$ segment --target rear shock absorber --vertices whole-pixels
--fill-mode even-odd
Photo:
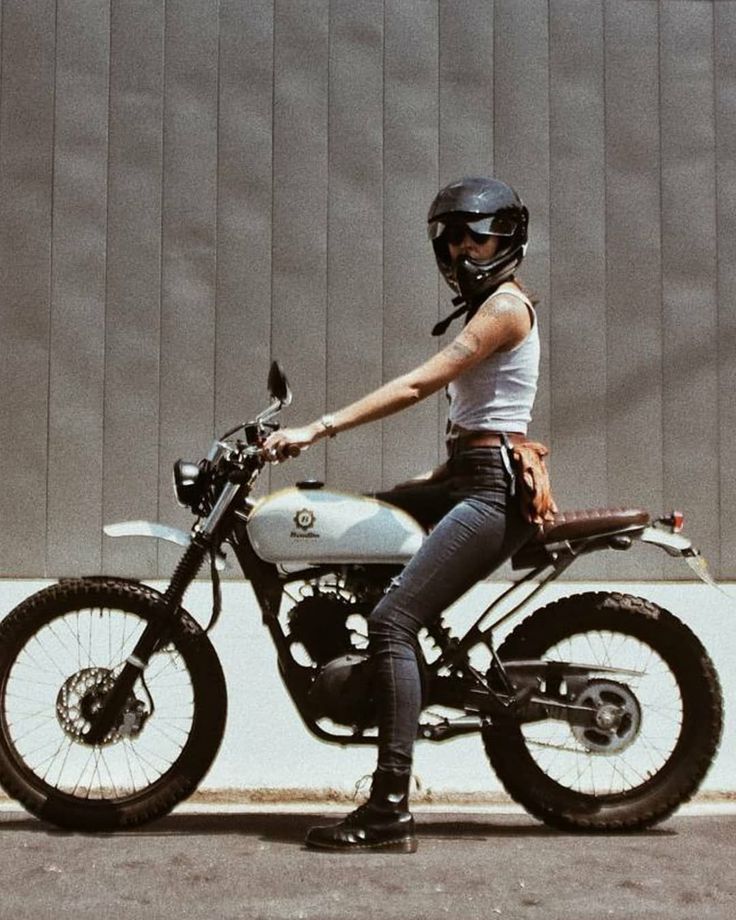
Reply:
[[[430,637],[443,655],[446,655],[455,649],[459,643],[457,638],[453,636],[451,630],[442,620],[438,620],[427,627],[427,632]]]

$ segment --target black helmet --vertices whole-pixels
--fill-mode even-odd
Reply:
[[[452,183],[441,189],[430,206],[428,217],[428,230],[439,269],[450,287],[459,295],[471,315],[480,305],[502,282],[512,278],[523,259],[526,249],[528,225],[528,211],[515,191],[505,183],[492,178],[468,177]],[[502,237],[503,243],[490,263],[479,264],[466,257],[455,263],[451,261],[447,241],[444,237],[446,227],[462,223],[475,233]]]

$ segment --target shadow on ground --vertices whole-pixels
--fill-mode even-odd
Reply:
[[[267,842],[302,845],[307,829],[315,825],[336,823],[341,817],[335,814],[273,813],[231,813],[227,814],[174,814],[136,829],[111,833],[89,833],[64,831],[30,817],[8,816],[7,820],[0,819],[0,832],[20,831],[56,836],[88,836],[98,838],[117,836],[161,837],[218,836],[226,835],[251,836]],[[566,837],[571,835],[555,830],[524,816],[445,815],[441,816],[418,814],[417,819],[417,832],[420,839],[467,840],[485,840],[495,838],[533,838]],[[645,836],[664,837],[675,834],[675,830],[656,828],[648,831],[616,836]]]

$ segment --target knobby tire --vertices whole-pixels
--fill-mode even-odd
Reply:
[[[110,795],[104,787],[105,771],[96,764],[101,789],[96,797],[90,797],[89,789],[60,789],[29,766],[18,746],[24,738],[24,724],[15,725],[7,712],[23,705],[23,694],[14,690],[14,681],[31,695],[47,693],[42,713],[28,714],[29,727],[36,718],[47,732],[57,734],[67,759],[85,755],[83,743],[68,736],[52,702],[57,686],[64,686],[65,672],[55,673],[49,664],[48,691],[36,690],[33,670],[24,660],[46,662],[38,635],[49,635],[59,648],[74,648],[73,625],[90,632],[89,648],[93,648],[92,630],[107,611],[110,634],[120,621],[144,624],[165,614],[161,594],[137,582],[108,578],[64,580],[28,597],[0,623],[0,783],[8,794],[39,818],[62,827],[79,830],[107,831],[133,827],[163,816],[194,791],[214,760],[224,732],[227,705],[224,675],[214,648],[200,626],[182,609],[175,634],[162,653],[161,672],[188,691],[186,718],[174,714],[163,724],[165,743],[173,748],[173,761],[149,784],[137,789],[131,766],[131,790],[118,793],[114,781]],[[133,755],[137,738],[122,738],[109,745],[129,745],[114,754],[120,761],[123,756],[138,769]],[[104,674],[103,668],[85,670],[79,651],[78,679],[71,678],[84,689],[85,674]],[[157,695],[159,706],[180,706],[178,698],[167,700],[163,691]],[[145,783],[157,762],[141,763]],[[104,749],[87,746],[90,758],[104,758]],[[140,733],[154,732],[155,711]],[[138,681],[135,698],[147,699]],[[114,664],[121,668],[128,646]],[[179,722],[191,723],[189,729],[179,727]],[[15,681],[15,673],[20,672],[24,680]],[[179,751],[179,735],[186,736]]]
[[[509,794],[530,813],[554,828],[575,831],[602,832],[642,830],[664,820],[696,792],[717,752],[722,730],[722,698],[717,674],[705,649],[689,628],[669,612],[644,599],[616,593],[585,593],[553,602],[522,621],[498,649],[501,660],[523,660],[543,658],[556,644],[587,635],[610,635],[620,643],[635,642],[650,650],[652,659],[664,661],[679,689],[681,715],[675,745],[664,756],[660,767],[632,788],[615,791],[574,789],[550,776],[537,760],[521,726],[511,721],[496,725],[484,731],[484,743],[489,762]],[[651,730],[657,712],[643,714],[642,729]],[[572,736],[568,723],[560,723],[568,734]],[[605,756],[583,752],[580,757]]]

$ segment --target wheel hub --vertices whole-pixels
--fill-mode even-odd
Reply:
[[[595,720],[597,727],[604,731],[615,731],[621,723],[623,716],[623,712],[617,707],[613,705],[604,705],[596,712]]]
[[[56,711],[58,721],[65,733],[78,743],[86,743],[85,739],[93,718],[100,709],[106,696],[114,685],[114,675],[109,669],[92,667],[83,669],[70,676],[62,685],[57,696]],[[131,694],[128,699],[117,723],[99,744],[106,745],[115,743],[126,737],[136,737],[141,731],[148,715],[144,703]]]
[[[576,698],[576,705],[594,708],[593,724],[584,726],[578,725],[572,726],[572,731],[578,741],[591,752],[610,755],[617,754],[629,747],[638,737],[641,726],[641,708],[635,695],[629,687],[618,682],[603,680],[592,680]]]

